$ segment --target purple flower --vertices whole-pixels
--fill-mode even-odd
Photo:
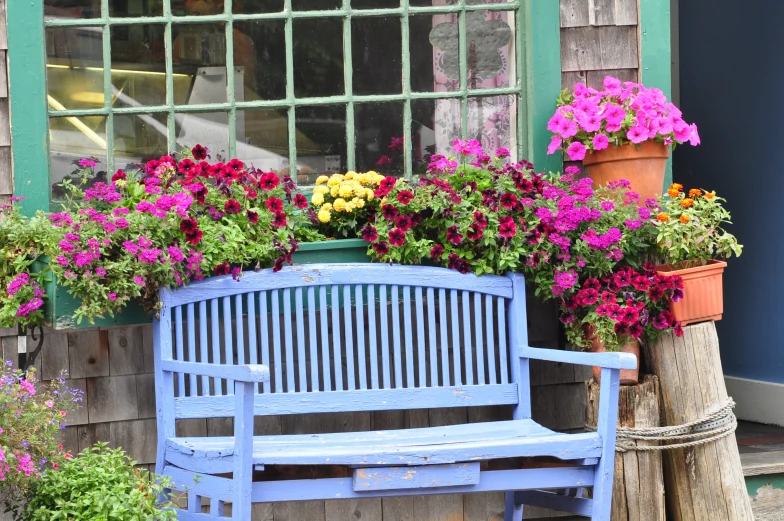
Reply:
[[[139,252],[137,257],[140,261],[145,263],[152,264],[157,262],[159,255],[163,252],[159,249],[155,248],[149,249],[143,249]]]
[[[684,291],[681,289],[675,288],[672,293],[671,300],[674,302],[678,302],[682,300],[684,296]]]
[[[169,246],[167,250],[171,259],[175,263],[179,263],[181,262],[186,258],[182,252],[179,247],[173,246]]]
[[[605,200],[600,203],[600,205],[603,211],[607,212],[611,212],[615,210],[615,206],[614,202],[607,200]]]
[[[70,262],[68,258],[62,255],[56,257],[56,261],[59,265],[64,266],[68,266]]]
[[[77,267],[82,267],[90,265],[93,259],[92,255],[87,252],[78,252],[74,257],[74,262]]]
[[[141,276],[138,275],[133,278],[134,283],[140,286],[145,286],[146,284],[144,280]]]
[[[138,252],[139,248],[137,244],[133,242],[129,241],[123,241],[123,246],[127,252],[133,255],[134,255]]]
[[[107,272],[104,268],[100,267],[97,267],[95,270],[95,274],[98,276],[102,277],[106,275],[107,273]]]
[[[651,211],[646,207],[640,207],[638,210],[638,214],[640,218],[640,219],[647,220],[651,218]]]

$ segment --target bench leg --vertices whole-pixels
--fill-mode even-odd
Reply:
[[[612,494],[614,473],[616,434],[620,380],[620,370],[603,368],[601,375],[600,397],[597,430],[602,440],[602,455],[596,467],[593,490],[592,511],[591,521],[611,521]]]
[[[506,494],[506,503],[505,510],[504,521],[521,521],[523,517],[523,513],[524,505],[515,503],[515,491],[507,491]]]
[[[232,499],[232,519],[239,521],[250,521],[252,514],[251,497],[253,473],[252,456],[253,446],[254,412],[254,384],[237,381],[235,385],[235,402],[234,435],[235,444],[234,455],[233,483],[234,491]]]

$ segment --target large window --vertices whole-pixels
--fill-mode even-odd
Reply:
[[[89,156],[97,158],[100,179],[131,164],[199,143],[208,146],[214,158],[235,156],[264,170],[292,173],[300,185],[311,185],[317,175],[336,171],[373,169],[385,174],[411,176],[422,170],[431,154],[447,152],[452,139],[477,138],[489,151],[503,146],[519,157],[530,157],[534,91],[551,106],[559,88],[557,1],[545,0],[33,0],[15,5],[16,26],[9,28],[16,181],[16,193],[36,199],[39,209],[60,196],[56,185],[75,170],[74,161]],[[13,60],[34,66],[42,52],[46,79],[19,72]],[[547,74],[547,82],[532,78],[537,61]],[[534,57],[525,51],[540,40],[544,44]],[[42,165],[50,172],[45,185],[40,177]],[[544,25],[537,29],[536,16]]]

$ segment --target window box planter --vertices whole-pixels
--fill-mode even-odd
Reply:
[[[151,323],[151,318],[137,302],[131,302],[122,313],[95,320],[94,325],[84,321],[78,325],[73,315],[79,305],[78,300],[69,294],[67,288],[59,285],[53,279],[46,284],[48,298],[45,305],[47,319],[55,330],[82,328],[127,326]],[[293,264],[364,262],[371,262],[367,254],[367,243],[361,239],[342,239],[311,243],[300,243],[298,250],[292,255]],[[43,259],[36,263],[39,272],[47,269],[47,260]]]

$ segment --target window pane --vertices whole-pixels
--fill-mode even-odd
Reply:
[[[198,143],[209,149],[212,159],[217,160],[218,155],[227,160],[229,151],[228,130],[228,112],[212,112],[210,113],[186,113],[176,114],[176,141],[178,148],[184,147],[191,148]]]
[[[234,0],[232,4],[232,9],[234,14],[249,14],[264,13],[279,12],[283,11],[284,4],[283,0],[242,0],[242,2]]]
[[[395,8],[400,7],[400,0],[351,0],[351,7],[357,9],[372,9],[391,8]]]
[[[400,17],[364,17],[352,19],[352,42],[353,88],[354,94],[362,95],[379,94],[394,94],[402,92],[401,43]]]
[[[166,103],[165,61],[163,37],[164,33],[164,25],[144,25],[117,26],[111,27],[112,53],[111,57],[113,96],[117,100],[112,103],[116,106],[139,106],[162,105]]]
[[[73,28],[55,28],[46,30],[47,72],[48,104],[51,110],[76,109],[92,109],[104,107],[103,80],[102,28],[93,27],[75,27]]]
[[[114,158],[115,168],[125,168],[132,164],[140,163],[160,157],[168,152],[167,137],[167,114],[142,114],[140,115],[115,115],[113,123],[114,131]]]
[[[182,16],[186,15],[197,16],[222,14],[224,11],[224,2],[221,0],[169,0],[171,3],[171,8],[172,14]]]
[[[332,10],[342,8],[342,0],[292,0],[292,6],[294,10],[301,11],[324,10]]]
[[[287,110],[248,110],[244,111],[237,111],[236,118],[237,156],[245,162],[265,171],[272,171],[279,172],[288,167],[289,159],[288,126]],[[303,141],[301,145],[307,145]]]
[[[455,91],[459,89],[458,51],[459,47],[457,15],[418,15],[410,17],[411,80],[413,92]]]
[[[234,26],[234,41],[235,67],[239,67],[235,76],[235,85],[243,85],[243,100],[248,101],[261,100],[284,99],[286,94],[285,29],[285,20],[270,20],[268,21],[236,22]]]
[[[415,100],[411,102],[412,122],[412,148],[413,170],[414,174],[422,174],[429,163],[429,157],[434,154],[449,155],[451,142],[460,138],[461,127],[460,122],[460,100]]]
[[[512,30],[514,22],[514,12],[508,11],[497,12],[476,11],[466,14],[466,26],[467,32],[466,47],[468,70],[468,89],[506,87],[514,83],[514,36]]]
[[[109,0],[109,12],[111,17],[129,17],[152,16],[161,16],[163,3],[161,0]]]
[[[173,29],[172,54],[174,71],[191,80],[186,84],[184,79],[180,87],[175,86],[175,96],[178,100],[178,104],[190,105],[208,103],[222,103],[227,101],[226,53],[225,28],[224,24],[174,24]],[[235,85],[239,94],[238,101],[243,101],[243,85]],[[245,49],[235,49],[235,57]]]
[[[346,109],[344,105],[333,105],[335,106],[298,107],[295,112],[297,157],[297,182],[301,185],[312,185],[318,175],[341,171],[345,171],[347,162],[346,127]]]
[[[503,96],[469,98],[468,103],[469,115],[467,139],[476,139],[480,141],[486,153],[490,154],[499,148],[506,148],[513,153],[517,146],[516,117],[516,96],[510,95]]]
[[[90,182],[107,180],[105,121],[104,116],[89,116],[87,117],[53,117],[49,119],[50,157],[50,181],[52,189],[52,201],[62,201],[65,193],[61,187],[56,186],[66,177],[75,180],[79,179],[75,172],[80,168],[77,164],[80,159],[92,157],[96,159],[97,163],[95,170],[96,175]]]
[[[386,175],[404,175],[403,136],[403,104],[399,102],[379,103],[359,104],[355,106],[356,156],[356,167],[357,171],[375,170]]]
[[[59,0],[44,0],[44,14],[46,19],[75,19],[100,18],[101,14],[100,0],[71,0],[67,1]]]
[[[455,0],[410,0],[410,6],[436,6],[453,5],[458,2]],[[467,0],[465,3],[469,5],[486,4],[507,3],[507,0]]]
[[[315,97],[339,95],[344,94],[343,27],[343,19],[323,18],[319,19],[293,20],[294,58],[294,88],[296,97]]]

